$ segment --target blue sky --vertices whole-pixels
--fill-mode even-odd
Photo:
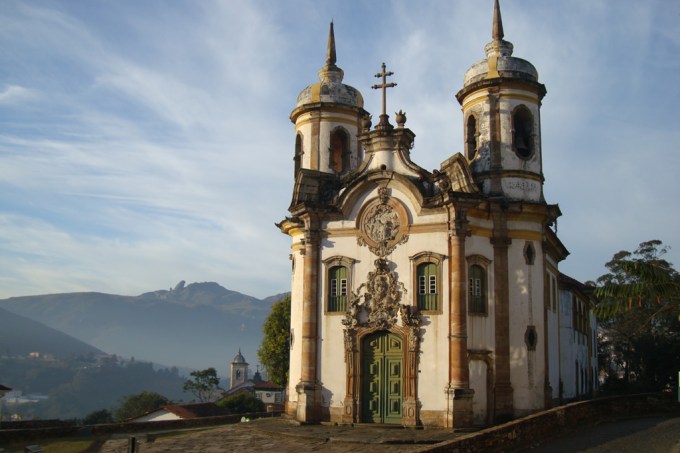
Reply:
[[[334,19],[339,66],[345,71],[345,82],[363,92],[366,109],[377,115],[380,108],[379,94],[370,88],[383,60],[399,85],[389,93],[388,112],[404,109],[416,138],[412,160],[430,171],[462,147],[462,116],[454,95],[461,87],[464,71],[481,57],[491,34],[492,0],[370,1],[98,1],[3,1],[0,10],[0,297],[78,291],[96,291],[130,295],[173,286],[179,281],[216,281],[227,288],[260,297],[288,290],[290,281],[289,240],[273,225],[286,215],[292,188],[293,127],[288,118],[300,90],[317,80],[316,72],[324,63],[329,20]],[[667,257],[680,266],[680,182],[680,88],[680,2],[669,0],[502,0],[505,38],[516,46],[514,55],[532,61],[548,91],[541,116],[546,198],[563,209],[557,232],[571,253],[560,270],[580,280],[596,279],[614,253],[655,237],[673,248]]]

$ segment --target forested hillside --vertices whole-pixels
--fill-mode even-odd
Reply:
[[[191,395],[183,393],[182,388],[185,379],[179,376],[177,368],[172,368],[155,370],[150,362],[123,361],[114,356],[95,357],[91,355],[78,357],[74,356],[66,360],[51,360],[20,358],[0,358],[3,385],[22,391],[24,395],[39,394],[49,396],[46,400],[35,403],[12,404],[12,399],[4,401],[3,414],[20,414],[23,418],[60,419],[80,418],[95,410],[104,409],[115,410],[123,397],[146,390],[159,393],[175,401],[191,400]]]

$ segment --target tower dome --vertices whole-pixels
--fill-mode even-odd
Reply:
[[[492,36],[492,41],[486,44],[485,48],[486,58],[480,60],[474,63],[466,72],[464,78],[464,87],[485,79],[501,77],[522,80],[530,82],[538,82],[538,73],[535,67],[529,61],[516,57],[512,56],[513,50],[513,44],[503,39],[504,34],[500,9],[496,0],[494,10],[494,14]]]
[[[462,107],[464,116],[465,154],[470,164],[472,172],[483,193],[495,197],[503,197],[510,200],[544,203],[541,141],[540,128],[540,107],[546,92],[545,86],[538,81],[538,72],[530,62],[513,56],[513,45],[505,40],[499,4],[499,0],[494,0],[492,41],[485,46],[486,58],[474,63],[465,74],[463,88],[455,95]]]
[[[344,75],[344,71],[336,65],[336,56],[333,24],[331,21],[328,42],[326,60],[326,65],[318,71],[319,81],[303,89],[298,96],[296,104],[296,109],[308,104],[323,103],[332,103],[345,105],[353,107],[363,108],[364,101],[362,95],[356,88],[342,83]]]
[[[232,362],[233,363],[237,363],[241,364],[242,363],[246,363],[246,361],[240,350],[240,348],[237,354],[234,358]]]
[[[336,176],[343,176],[358,168],[362,160],[361,150],[357,137],[362,131],[362,120],[369,115],[363,108],[364,101],[362,95],[357,89],[343,83],[344,71],[336,65],[336,50],[333,24],[331,21],[329,31],[325,65],[318,71],[319,81],[303,89],[297,98],[295,107],[291,113],[290,118],[295,125],[296,136],[294,162],[294,174],[296,179],[301,169],[310,170]]]

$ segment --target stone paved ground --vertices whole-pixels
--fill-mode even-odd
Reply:
[[[138,439],[138,452],[143,453],[182,452],[189,453],[256,452],[278,452],[282,453],[309,452],[340,453],[366,451],[373,453],[406,452],[413,452],[426,445],[453,438],[453,434],[449,431],[436,429],[430,430],[416,430],[400,428],[333,426],[314,425],[310,426],[297,426],[283,418],[254,420],[248,423],[241,423],[197,431],[187,431],[168,435],[160,434],[147,440],[145,435],[136,435]],[[129,435],[122,438],[108,440],[99,451],[103,453],[127,453]]]

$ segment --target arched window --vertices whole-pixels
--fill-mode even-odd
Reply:
[[[335,173],[340,174],[344,173],[349,170],[349,158],[350,154],[349,149],[349,138],[347,133],[344,129],[338,128],[331,133],[330,142],[330,155],[329,166]]]
[[[527,106],[521,105],[515,109],[512,115],[512,120],[513,132],[512,130],[513,149],[518,156],[523,159],[529,159],[533,154],[534,146],[533,117]]]
[[[466,153],[468,160],[472,160],[476,157],[477,151],[477,121],[474,115],[469,115],[466,126]]]
[[[441,273],[444,256],[434,252],[427,251],[421,252],[411,257],[413,273],[413,289],[414,298],[413,303],[419,310],[433,313],[440,312],[441,308],[442,294],[442,277]]]
[[[294,179],[296,179],[301,166],[303,152],[302,145],[302,134],[297,134],[295,144],[294,167]]]

